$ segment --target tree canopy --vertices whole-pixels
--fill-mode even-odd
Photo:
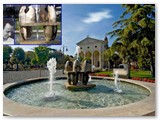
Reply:
[[[39,47],[35,47],[34,50],[36,58],[36,60],[37,60],[39,64],[43,64],[48,60],[49,52],[49,48],[45,46],[37,46]]]
[[[153,4],[125,4],[121,6],[125,8],[125,9],[124,13],[121,15],[119,20],[113,23],[113,26],[114,30],[108,33],[107,34],[116,39],[111,47],[112,51],[114,51],[118,52],[121,58],[125,60],[124,61],[130,62],[131,59],[142,57],[140,54],[143,54],[143,51],[146,50],[145,53],[149,55],[150,63],[150,69],[152,73],[153,77],[155,74],[155,68],[154,64],[155,64],[154,60],[155,44],[155,5]]]
[[[19,47],[18,47],[14,49],[12,55],[11,62],[15,63],[16,65],[17,63],[17,71],[19,69],[18,64],[23,62],[25,58],[25,53],[23,49]]]
[[[12,57],[16,59],[17,62],[22,62],[25,58],[25,53],[23,49],[19,47],[18,47],[14,49],[12,55]]]
[[[3,63],[8,63],[8,62],[10,58],[10,56],[13,50],[10,46],[3,46]]]
[[[40,65],[40,78],[41,76],[41,65],[46,63],[48,59],[49,54],[49,50],[50,50],[48,47],[44,46],[39,46],[34,48],[36,59],[36,60]],[[34,58],[33,60],[32,58],[32,62],[35,62]]]

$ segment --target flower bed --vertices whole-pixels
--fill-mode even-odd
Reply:
[[[146,82],[155,83],[155,80],[154,79],[144,78],[137,77],[133,77],[132,80],[142,81]],[[110,75],[104,74],[100,74],[90,73],[91,76],[97,76],[106,77],[110,77]]]
[[[105,74],[98,74],[93,73],[89,74],[92,76],[96,76],[107,77],[111,77],[109,75]]]
[[[155,83],[155,80],[153,79],[145,78],[133,77],[132,80],[135,80],[147,82]]]

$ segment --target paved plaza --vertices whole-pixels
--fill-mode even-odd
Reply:
[[[3,71],[3,84],[15,82],[21,81],[27,79],[33,78],[40,77],[40,70],[31,70],[29,71]],[[46,70],[42,70],[41,73],[41,77],[48,77],[49,75],[49,73],[47,69]],[[62,70],[57,70],[56,74],[54,75],[57,76],[64,76],[66,75],[62,73]]]

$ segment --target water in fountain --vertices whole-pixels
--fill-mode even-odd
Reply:
[[[19,103],[26,104],[34,106],[55,108],[62,109],[91,109],[108,107],[112,107],[124,105],[132,103],[137,102],[149,96],[151,92],[147,89],[141,86],[125,82],[121,82],[121,87],[123,90],[123,94],[118,94],[112,90],[116,87],[115,86],[112,80],[100,79],[92,78],[91,84],[92,83],[96,84],[96,87],[92,89],[87,90],[87,91],[83,90],[73,91],[66,90],[64,86],[64,82],[66,82],[66,79],[61,78],[63,79],[54,81],[53,88],[54,91],[58,91],[58,95],[56,92],[56,101],[55,99],[51,100],[46,98],[44,98],[44,93],[45,95],[48,90],[48,82],[46,81],[42,81],[32,82],[27,84],[14,86],[15,87],[10,87],[5,93],[6,97],[14,101]]]
[[[56,92],[53,91],[53,82],[55,79],[56,67],[57,63],[55,58],[51,58],[47,63],[47,67],[49,71],[49,81],[50,87],[49,94],[48,92],[46,96],[45,94],[45,98],[50,99],[56,99]]]
[[[123,92],[122,91],[120,88],[120,80],[118,80],[118,75],[119,77],[118,72],[117,70],[115,73],[115,77],[114,75],[115,79],[114,77],[114,83],[116,88],[117,89],[113,90],[119,93]]]

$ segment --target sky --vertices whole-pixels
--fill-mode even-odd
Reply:
[[[104,40],[105,36],[106,33],[111,31],[113,30],[112,25],[115,21],[117,21],[122,14],[124,10],[121,6],[120,4],[66,4],[62,6],[62,36],[62,44],[68,47],[68,54],[74,54],[75,49],[76,47],[76,43],[77,43],[82,40],[88,36],[92,37],[97,39]],[[113,42],[113,39],[109,39],[111,38],[108,36],[109,41],[109,45],[110,47]]]
[[[115,21],[117,21],[124,11],[124,8],[121,7],[121,4],[62,4],[62,45],[53,45],[49,47],[54,48],[60,50],[61,48],[61,51],[64,45],[65,50],[68,49],[68,51],[64,51],[65,54],[73,55],[74,56],[75,55],[76,43],[77,43],[82,40],[88,36],[94,38],[102,40],[104,40],[105,36],[106,33],[111,31],[113,30],[112,25]],[[23,49],[26,51],[30,50],[34,50],[32,49],[37,46],[33,45],[23,45]],[[110,47],[114,40],[115,39],[111,39],[109,38],[111,37],[107,36],[109,41],[109,45]],[[22,47],[22,45],[14,45],[13,48],[18,47]]]

